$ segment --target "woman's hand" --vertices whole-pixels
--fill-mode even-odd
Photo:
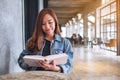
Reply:
[[[60,72],[61,70],[59,66],[55,65],[54,61],[51,61],[48,65],[48,63],[45,62],[47,61],[40,61],[39,60],[38,65],[40,65],[40,67],[42,67],[46,70],[57,71],[55,72]]]

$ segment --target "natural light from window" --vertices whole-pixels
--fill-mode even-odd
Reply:
[[[93,23],[95,23],[95,17],[93,16],[88,16],[88,20],[92,22]]]
[[[102,4],[104,4],[110,1],[111,0],[102,0]]]

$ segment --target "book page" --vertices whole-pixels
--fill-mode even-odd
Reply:
[[[65,64],[67,61],[68,57],[69,56],[64,53],[62,53],[60,54],[50,55],[45,58],[49,61],[47,62],[50,63],[53,59],[56,65]]]
[[[25,63],[29,65],[30,66],[34,66],[38,67],[40,66],[36,63],[39,61],[44,60],[44,57],[37,55],[27,55],[23,57]]]
[[[27,55],[23,57],[24,61],[24,62],[30,66],[34,66],[39,67],[39,64],[38,66],[37,61],[44,60],[45,60],[48,65],[53,59],[55,61],[53,62],[57,65],[63,64],[67,63],[68,55],[64,53],[60,53],[62,54],[49,55],[44,57],[45,56],[35,55]]]

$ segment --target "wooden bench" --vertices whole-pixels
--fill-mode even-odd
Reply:
[[[110,39],[109,43],[105,43],[105,46],[109,47],[113,47],[117,46],[116,41],[116,39]]]

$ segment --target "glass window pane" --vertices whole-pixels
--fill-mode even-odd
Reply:
[[[111,14],[111,22],[114,22],[115,20],[115,14],[113,14],[115,13]]]
[[[117,31],[117,27],[115,22],[114,26],[114,30]]]
[[[115,12],[116,10],[116,2],[115,2],[111,4],[111,12]]]
[[[110,15],[107,15],[107,23],[110,23],[111,22]]]
[[[117,33],[115,32],[114,37],[116,40],[117,36]]]
[[[111,39],[116,38],[116,33],[115,32],[111,32]]]
[[[103,18],[103,24],[106,24],[107,22],[107,17],[105,15]]]
[[[110,6],[108,6],[104,8],[101,10],[101,15],[103,16],[110,13]]]
[[[111,39],[110,34],[110,32],[107,32],[107,40],[110,40]]]
[[[117,23],[112,23],[111,26],[111,31],[116,31],[116,25],[115,24]]]
[[[111,47],[111,50],[115,51],[115,47]]]
[[[103,33],[103,39],[106,43],[107,41],[107,34],[105,33]]]
[[[103,32],[103,25],[101,25],[101,32]]]
[[[80,27],[83,27],[83,24],[80,23]]]
[[[116,14],[115,12],[114,17],[115,15],[115,21],[117,21]]]
[[[103,32],[106,32],[107,31],[106,26],[107,25],[103,25]]]
[[[107,26],[107,32],[110,32],[110,24],[107,24],[106,28]]]

